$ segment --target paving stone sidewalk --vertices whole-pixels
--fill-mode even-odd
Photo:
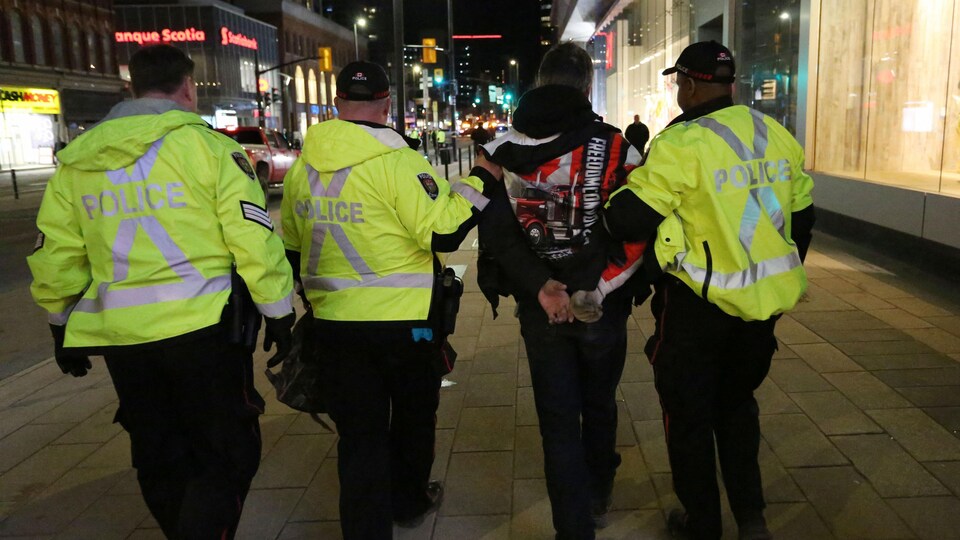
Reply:
[[[960,539],[960,304],[922,291],[924,278],[908,273],[896,275],[851,256],[823,235],[816,237],[807,263],[812,287],[803,302],[777,325],[780,346],[769,376],[759,391],[763,437],[761,456],[770,525],[777,539]],[[466,290],[453,342],[460,358],[441,394],[434,475],[447,483],[443,506],[416,530],[396,530],[400,539],[547,539],[553,537],[533,395],[519,329],[508,299],[495,321],[475,283],[476,251],[472,236],[447,263],[465,266]],[[49,360],[0,381],[0,538],[158,539],[163,537],[141,500],[129,457],[128,437],[112,420],[117,400],[101,360],[84,379],[62,376],[53,361]],[[279,403],[262,373],[267,355],[256,354],[257,384],[268,404],[262,420],[263,461],[245,506],[239,539],[340,539],[337,517],[336,436]],[[624,461],[619,469],[609,527],[598,532],[599,539],[667,538],[664,515],[677,504],[671,488],[657,397],[642,346],[654,325],[647,305],[636,308],[630,321],[628,359],[619,390],[620,423],[617,442]],[[736,538],[735,526],[727,510],[724,538]]]

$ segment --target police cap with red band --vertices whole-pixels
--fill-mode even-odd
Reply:
[[[735,64],[731,51],[716,41],[704,41],[689,45],[681,53],[676,62],[675,66],[665,69],[661,75],[667,75],[678,72],[697,80],[714,83],[723,83],[727,84],[735,82]]]
[[[382,99],[390,96],[389,81],[386,73],[382,67],[374,63],[363,61],[355,61],[345,66],[337,77],[337,97],[351,101],[370,101]]]

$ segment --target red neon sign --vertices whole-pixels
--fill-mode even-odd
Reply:
[[[250,49],[258,49],[258,46],[256,38],[251,38],[239,33],[234,33],[225,27],[221,27],[220,31],[221,37],[221,44],[224,45],[232,44]]]
[[[191,27],[183,30],[164,28],[159,31],[131,31],[115,32],[115,42],[120,43],[136,43],[140,45],[149,45],[158,43],[185,42],[205,42],[207,37],[205,31]],[[234,45],[250,49],[258,49],[258,44],[256,38],[252,38],[239,33],[235,33],[226,27],[220,27],[221,45]]]
[[[181,30],[177,30],[165,28],[159,32],[151,31],[115,32],[115,41],[118,43],[124,43],[135,42],[141,45],[163,42],[200,42],[205,41],[206,37],[205,32],[192,27]]]

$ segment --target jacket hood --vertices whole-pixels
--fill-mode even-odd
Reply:
[[[514,115],[513,127],[518,131],[532,138],[539,139],[562,132],[570,131],[584,126],[601,118],[593,110],[588,98],[576,88],[560,85],[547,85],[530,90],[521,97]]]
[[[152,144],[172,130],[188,124],[207,125],[197,114],[186,111],[173,101],[161,99],[145,98],[121,102],[116,105],[102,121],[56,154],[60,162],[73,168],[86,171],[101,171],[125,168],[144,155]]]
[[[406,148],[417,148],[419,141],[405,137],[388,126],[365,122],[358,122],[335,119],[315,124],[309,128],[303,145],[302,158],[317,171],[331,172],[354,166],[380,156]]]

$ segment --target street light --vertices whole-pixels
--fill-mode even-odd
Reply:
[[[362,28],[366,26],[366,18],[360,17],[355,21],[353,26],[355,41],[355,46],[356,60],[359,60],[359,53],[358,34],[357,30],[358,26]]]

